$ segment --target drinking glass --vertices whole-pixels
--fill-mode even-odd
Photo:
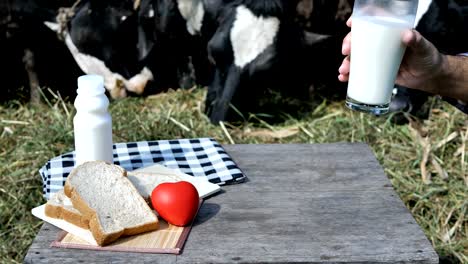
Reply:
[[[402,32],[413,27],[418,5],[418,0],[355,0],[352,18],[351,39],[350,72],[346,102],[346,106],[351,109],[378,115],[388,113],[395,81],[406,47],[402,42]]]

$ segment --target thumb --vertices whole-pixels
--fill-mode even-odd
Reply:
[[[416,47],[421,40],[422,37],[417,31],[413,30],[407,30],[405,31],[404,31],[402,39],[403,43],[404,44],[409,47]],[[419,39],[418,37],[419,34]]]

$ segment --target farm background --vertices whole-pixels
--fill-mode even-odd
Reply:
[[[212,137],[224,144],[293,143],[365,142],[370,145],[401,198],[425,232],[440,256],[442,263],[468,263],[468,179],[467,164],[468,120],[466,115],[437,98],[423,96],[422,116],[429,114],[428,119],[419,119],[401,113],[378,118],[344,109],[343,96],[324,97],[320,92],[339,91],[342,95],[346,88],[320,84],[313,87],[310,98],[301,100],[287,98],[274,91],[267,91],[259,98],[260,112],[237,114],[237,122],[211,123],[205,112],[206,87],[168,91],[143,97],[134,97],[111,100],[110,111],[113,117],[114,142],[202,137]],[[72,119],[74,115],[73,99],[77,76],[82,73],[77,65],[63,65],[61,59],[74,61],[68,50],[52,31],[36,25],[36,20],[12,20],[12,3],[20,3],[19,7],[31,7],[35,15],[33,0],[0,1],[0,63],[8,70],[0,72],[0,78],[3,83],[0,99],[0,263],[21,262],[41,223],[30,214],[30,209],[45,202],[41,195],[42,185],[38,170],[48,159],[73,149],[73,134]],[[458,53],[468,46],[463,34],[468,28],[455,18],[468,17],[467,1],[463,0],[433,1],[442,5],[464,4],[465,8],[458,13],[436,8],[425,18],[422,29],[447,53]],[[305,65],[293,64],[307,74],[321,69],[336,85],[337,66],[332,64],[342,61],[339,51],[342,38],[349,29],[343,25],[351,7],[338,5],[343,13],[335,17],[337,28],[327,32],[337,32],[328,48],[337,49],[333,62],[324,67],[321,60],[313,69]],[[307,20],[317,6],[326,7],[330,0],[301,0],[302,8],[297,21],[313,32],[317,24]],[[43,99],[41,104],[28,102],[31,93],[28,85],[38,85],[36,97]],[[29,64],[32,60],[35,64],[40,83],[34,83],[34,72]],[[66,2],[70,7],[76,0],[50,1],[52,7]],[[309,18],[316,22],[324,21],[323,12]],[[329,54],[319,51],[314,55],[322,55],[321,59],[328,63]],[[415,104],[421,98],[417,95],[411,95]],[[178,80],[165,80],[173,86]],[[166,70],[163,63],[157,70]],[[335,3],[346,3],[350,1],[338,0]],[[116,5],[121,10],[128,11],[124,7]],[[27,55],[35,55],[35,61]],[[289,83],[282,88],[290,89]],[[448,24],[439,24],[440,19]],[[56,40],[51,44],[46,39]],[[169,50],[177,53],[181,49]]]

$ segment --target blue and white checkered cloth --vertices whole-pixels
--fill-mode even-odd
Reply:
[[[125,143],[117,143],[113,145],[114,164],[120,165],[128,171],[130,171],[157,163],[195,177],[204,177],[211,182],[221,185],[239,183],[245,181],[245,176],[233,160],[219,143],[213,139],[209,138],[200,138],[196,139],[187,139],[148,141]],[[67,177],[75,165],[75,156],[74,151],[51,159],[39,170],[42,177],[43,183],[43,193],[45,198],[48,199],[55,193],[63,188]]]

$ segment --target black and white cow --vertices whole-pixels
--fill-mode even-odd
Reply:
[[[196,84],[206,86],[212,79],[212,68],[207,57],[206,44],[217,27],[216,22],[217,13],[224,4],[224,0],[142,0],[139,11],[139,44],[140,58],[145,58],[145,61],[161,75],[158,79],[164,86],[188,88]]]
[[[71,39],[76,47],[82,52],[100,58],[108,66],[110,70],[121,73],[125,77],[133,76],[138,71],[137,66],[137,51],[136,47],[137,39],[137,17],[134,8],[134,4],[132,0],[88,0],[82,2],[76,7],[74,16],[69,22],[68,29]]]
[[[203,48],[202,32],[207,27],[202,27],[202,23],[210,19],[210,12],[217,0],[207,0],[206,8],[203,1],[193,0],[126,0],[83,0],[73,9],[74,15],[67,24],[67,29],[64,33],[65,42],[84,73],[104,75],[106,87],[113,98],[126,97],[128,92],[139,94],[154,94],[172,88],[183,87],[187,88],[195,85],[191,65],[195,65],[197,82],[203,84],[209,81],[210,67],[206,54],[206,40]]]
[[[426,0],[426,3],[431,2],[427,10],[418,22],[416,28],[421,34],[435,45],[442,53],[454,55],[459,53],[468,51],[468,1],[444,0]]]
[[[205,111],[213,123],[235,117],[232,107],[242,112],[257,112],[262,110],[259,106],[259,99],[263,97],[267,88],[280,91],[283,95],[299,97],[306,99],[309,93],[309,86],[316,80],[320,78],[320,66],[328,63],[324,56],[318,56],[326,47],[331,45],[330,38],[306,31],[296,22],[298,1],[278,0],[241,0],[233,1],[224,7],[218,19],[219,25],[217,30],[208,45],[209,56],[214,63],[216,68],[214,80],[208,89]]]
[[[128,92],[141,94],[153,79],[153,73],[145,64],[138,59],[138,24],[137,15],[138,3],[131,0],[81,0],[78,5],[71,10],[74,14],[67,23],[66,30],[62,32],[64,40],[71,53],[82,70],[88,74],[98,74],[104,77],[106,87],[112,98],[126,97]]]
[[[452,55],[468,52],[468,2],[464,1],[446,0],[420,0],[415,25],[416,29],[426,38],[434,44],[442,53]],[[397,92],[390,106],[392,111],[397,112],[407,112],[415,116],[422,118],[427,118],[429,114],[428,109],[423,107],[425,103],[430,95],[421,91],[398,86]],[[396,116],[397,122],[405,122],[406,118],[402,117]]]
[[[0,38],[5,37],[6,41],[0,41],[0,52],[6,53],[2,58],[11,59],[16,61],[5,62],[18,68],[7,67],[13,72],[8,72],[3,80],[13,80],[10,87],[26,86],[18,81],[30,79],[30,87],[37,87],[42,86],[55,88],[60,87],[61,93],[73,98],[75,95],[76,79],[84,73],[89,74],[98,74],[104,76],[106,86],[112,97],[124,97],[128,92],[141,93],[153,77],[152,72],[148,69],[138,60],[137,39],[137,14],[133,0],[79,0],[42,1],[32,0],[19,0],[17,1],[0,1],[0,8],[1,22],[0,27]],[[56,19],[63,8],[67,8],[74,15],[65,21],[59,21],[62,25],[56,23]],[[66,45],[60,40],[54,32],[47,28],[44,24],[60,33]],[[21,60],[25,61],[24,66]]]
[[[81,0],[78,5],[71,10],[74,14],[67,23],[66,28],[62,33],[66,44],[81,69],[87,74],[98,74],[104,76],[105,86],[113,98],[126,97],[128,92],[139,94],[154,94],[171,88],[186,87],[191,87],[196,84],[206,85],[211,79],[211,67],[207,58],[205,33],[214,30],[209,21],[213,21],[214,10],[218,9],[222,0],[134,0]],[[59,25],[49,25],[61,32]]]

